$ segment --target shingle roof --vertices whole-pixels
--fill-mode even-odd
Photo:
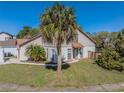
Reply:
[[[28,41],[30,39],[16,39],[17,43],[17,45],[19,45],[23,44],[23,43]]]
[[[28,41],[30,39],[9,39],[11,40],[4,41],[0,41],[0,46],[13,46],[20,45]]]
[[[22,46],[28,43],[29,42],[30,42],[42,36],[40,35],[42,34],[39,34],[33,37],[34,38],[29,39],[25,42],[19,45],[20,46]]]
[[[4,41],[0,41],[0,46],[16,46],[16,40],[14,39],[10,40]]]

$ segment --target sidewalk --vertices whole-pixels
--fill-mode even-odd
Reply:
[[[51,64],[39,63],[32,63],[26,62],[22,62],[16,61],[18,62],[8,62],[0,63],[0,65],[13,64],[20,64],[33,65],[46,66],[56,66],[58,64]],[[69,63],[69,64],[74,63],[80,61],[78,60],[74,60],[72,61],[63,63],[63,65]]]
[[[39,91],[44,92],[55,92],[59,91],[66,92],[113,92],[111,91],[115,92],[113,91],[118,91],[118,90],[123,88],[124,90],[124,83],[109,84],[105,84],[101,85],[91,86],[79,88],[69,87],[63,88],[49,87],[41,87],[43,88],[37,87],[33,87],[26,85],[11,84],[10,83],[6,84],[4,84],[0,83],[0,91],[10,91],[25,92],[41,92]]]

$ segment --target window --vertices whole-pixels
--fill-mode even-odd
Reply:
[[[72,54],[72,50],[70,49],[68,49],[68,56],[67,54],[69,60],[70,59],[71,59]]]

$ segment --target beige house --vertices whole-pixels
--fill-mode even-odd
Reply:
[[[65,61],[77,59],[84,58],[89,58],[94,55],[95,51],[95,45],[96,47],[95,41],[91,38],[85,33],[79,29],[76,31],[78,32],[77,35],[77,41],[75,42],[70,43],[67,45],[68,44],[63,44],[62,47],[62,60]],[[28,58],[25,54],[25,51],[28,46],[33,44],[34,45],[39,45],[45,48],[47,61],[50,61],[57,62],[57,52],[55,46],[46,42],[43,42],[42,37],[42,35],[38,34],[40,35],[37,35],[31,39],[27,40],[26,42],[22,43],[17,46],[18,48],[18,57],[20,61],[24,61],[29,59]]]

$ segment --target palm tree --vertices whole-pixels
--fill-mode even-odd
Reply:
[[[73,9],[69,7],[65,7],[64,5],[61,5],[57,3],[52,7],[51,8],[47,8],[41,17],[41,33],[43,36],[43,40],[44,40],[56,46],[58,56],[57,59],[58,63],[57,61],[57,76],[59,80],[61,80],[62,70],[61,72],[62,65],[61,67],[62,63],[62,55],[61,50],[62,44],[66,42],[67,43],[68,43],[74,40],[76,36],[76,28],[77,30],[76,18],[74,14],[74,10]]]

